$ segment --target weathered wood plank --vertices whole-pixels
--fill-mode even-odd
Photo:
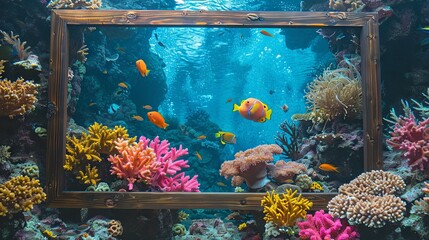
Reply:
[[[261,210],[260,202],[265,194],[263,193],[180,193],[144,192],[63,192],[58,198],[51,202],[50,207],[55,207],[78,208],[84,207],[93,208],[138,209],[156,209],[207,208],[245,210]],[[303,196],[307,198],[314,203],[312,210],[321,209],[326,209],[327,202],[335,196],[335,194],[315,194],[303,193]]]
[[[220,11],[173,11],[151,10],[87,10],[52,10],[71,25],[80,25],[84,24],[95,25],[124,25],[157,26],[175,26],[222,27],[247,27],[251,26],[256,27],[313,27],[336,26],[342,26],[357,27],[365,25],[369,18],[375,15],[372,13],[327,12],[268,12]],[[260,20],[253,21],[249,20],[248,13],[256,14]]]

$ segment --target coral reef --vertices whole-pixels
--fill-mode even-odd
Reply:
[[[391,173],[380,170],[375,170],[370,172],[364,173],[359,176],[348,184],[343,184],[339,189],[340,194],[333,198],[328,204],[329,213],[334,217],[341,218],[347,218],[350,224],[362,224],[371,228],[380,228],[384,226],[388,223],[394,223],[400,221],[404,217],[405,209],[405,203],[399,197],[393,196],[404,189],[405,185],[404,181],[398,176]]]
[[[267,177],[267,163],[273,161],[273,154],[279,154],[283,151],[279,146],[275,144],[269,145],[261,145],[251,149],[245,151],[241,151],[235,154],[235,159],[233,160],[223,162],[220,169],[220,175],[225,176],[225,178],[233,177],[232,182],[232,186],[239,186],[245,181],[247,185],[250,189],[258,189],[263,187],[270,181]]]
[[[93,9],[97,9],[101,7],[102,5],[102,1],[100,0],[51,0],[47,6],[49,8],[53,8],[57,9],[64,8],[68,8],[75,9],[80,8]]]
[[[26,60],[31,53],[32,52],[29,52],[30,47],[25,47],[26,41],[22,42],[21,41],[19,37],[19,35],[14,35],[12,31],[10,34],[10,35],[5,32],[0,30],[0,32],[3,36],[4,41],[11,45],[16,51],[18,56],[20,60]]]
[[[281,183],[287,182],[288,180],[292,180],[296,175],[304,173],[308,170],[307,169],[305,165],[301,163],[293,162],[292,161],[286,162],[283,160],[279,160],[273,165],[269,165],[268,168],[269,170],[269,174],[276,182]]]
[[[66,151],[66,157],[64,166],[64,170],[73,172],[82,183],[88,185],[96,185],[99,180],[97,167],[92,165],[98,162],[102,162],[103,154],[105,155],[118,153],[115,147],[114,141],[119,138],[125,139],[130,143],[135,141],[136,137],[130,138],[125,128],[116,125],[114,129],[111,129],[96,122],[88,128],[88,133],[83,132],[80,137],[72,136],[67,136]]]
[[[429,183],[425,182],[425,185],[426,187],[422,189],[423,192],[427,194],[429,194]],[[429,197],[425,197],[424,199],[429,206]],[[426,209],[429,214],[429,207]]]
[[[360,0],[329,0],[329,8],[334,10],[351,12],[360,11],[365,7],[365,4]]]
[[[6,182],[0,186],[0,216],[4,216],[13,214],[18,212],[27,211],[31,210],[35,204],[39,204],[46,199],[46,195],[43,190],[40,186],[39,180],[31,179],[27,176],[18,176]]]
[[[359,235],[355,226],[349,226],[346,221],[342,221],[339,219],[334,219],[330,214],[326,214],[323,209],[318,211],[313,215],[307,214],[305,221],[299,222],[297,224],[300,230],[299,233],[300,239],[317,240],[331,239],[338,240],[354,240],[359,238]]]
[[[278,194],[273,191],[267,193],[261,201],[261,206],[263,206],[263,211],[265,214],[264,220],[267,222],[272,222],[278,227],[292,227],[295,223],[298,218],[304,218],[307,211],[312,207],[313,203],[308,200],[301,195],[295,196],[297,192],[296,190],[292,192],[289,188],[285,193]]]
[[[6,79],[0,79],[0,102],[3,102],[0,106],[0,116],[8,116],[12,118],[16,116],[21,116],[35,109],[35,104],[37,101],[37,97],[36,97],[38,93],[36,89],[40,86],[32,81],[26,81],[20,78],[14,82]]]

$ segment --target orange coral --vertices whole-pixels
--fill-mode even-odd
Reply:
[[[37,102],[37,97],[35,96],[39,93],[35,90],[39,87],[39,84],[36,84],[31,81],[26,81],[20,77],[17,81],[13,82],[6,79],[0,81],[0,116],[8,116],[11,118],[18,115],[23,115],[28,112],[32,111],[35,107],[35,103]]]

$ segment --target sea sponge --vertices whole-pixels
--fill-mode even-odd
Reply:
[[[35,104],[37,101],[37,97],[36,97],[38,93],[36,89],[40,86],[32,81],[26,81],[22,78],[20,78],[13,82],[9,80],[5,79],[0,80],[0,116],[8,116],[12,118],[16,116],[21,116],[35,109]]]
[[[271,193],[269,192],[265,195],[261,202],[261,206],[263,206],[265,215],[264,220],[267,222],[272,222],[279,227],[285,226],[290,227],[294,226],[295,223],[298,218],[305,218],[307,210],[309,210],[312,206],[314,204],[300,194],[296,197],[297,190],[293,191],[289,189],[285,193],[277,194],[273,191]]]
[[[39,180],[31,179],[27,176],[17,176],[6,182],[2,185],[0,185],[0,216],[4,216],[22,211],[27,211],[32,209],[34,204],[38,204],[45,200],[46,200],[46,195],[43,191],[43,189],[40,185]]]

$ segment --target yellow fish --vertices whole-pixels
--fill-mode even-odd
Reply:
[[[217,185],[222,187],[226,187],[226,184],[222,182],[217,182]]]
[[[195,154],[199,160],[202,160],[202,156],[197,152]]]
[[[118,84],[118,86],[123,88],[128,89],[128,85],[123,82],[122,82]]]
[[[138,121],[143,121],[144,120],[141,116],[137,115],[133,115],[133,117],[132,118]]]
[[[136,67],[142,76],[143,77],[149,76],[148,75],[150,71],[151,70],[148,70],[146,65],[144,61],[141,59],[140,59],[136,61]]]
[[[232,133],[228,132],[224,132],[220,131],[214,135],[216,138],[220,138],[221,143],[224,144],[228,143],[231,144],[236,144],[236,136]]]
[[[326,171],[331,172],[329,171],[334,171],[338,173],[339,173],[338,168],[330,164],[324,163],[325,164],[320,164],[319,167],[320,170]]]

